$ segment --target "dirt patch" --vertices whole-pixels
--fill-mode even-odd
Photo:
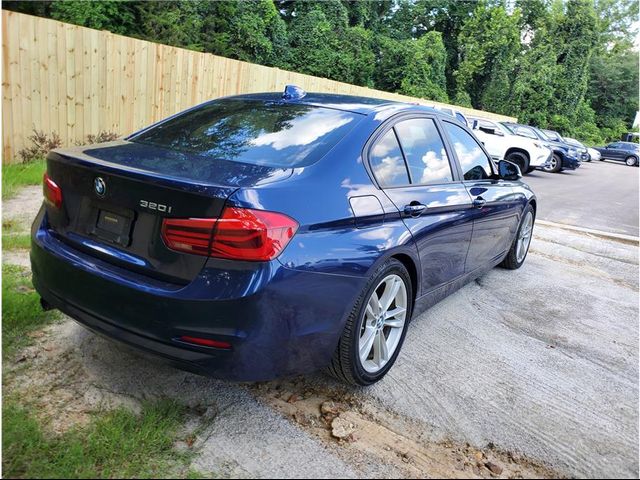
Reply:
[[[42,203],[43,198],[41,186],[26,186],[19,190],[15,196],[2,202],[2,211],[3,221],[10,220],[14,220],[18,221],[28,229],[36,215]]]
[[[21,250],[6,250],[2,252],[2,262],[19,266],[28,269],[30,269],[29,251],[20,249]]]
[[[300,378],[259,384],[252,387],[257,397],[263,399],[274,408],[293,420],[301,427],[324,442],[337,448],[344,459],[357,464],[360,460],[380,462],[393,468],[398,477],[414,478],[559,478],[559,474],[548,467],[509,452],[500,451],[490,444],[483,448],[476,448],[468,444],[460,444],[447,440],[439,442],[431,441],[424,425],[402,417],[379,405],[363,400],[340,388],[323,389],[309,383]]]

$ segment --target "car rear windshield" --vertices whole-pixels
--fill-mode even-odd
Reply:
[[[310,165],[319,159],[354,127],[363,115],[350,112],[307,105],[234,99],[227,99],[210,102],[190,110],[129,138],[130,141],[199,155],[208,159],[218,159],[265,166],[286,168]]]

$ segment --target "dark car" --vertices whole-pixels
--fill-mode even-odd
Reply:
[[[617,141],[609,144],[604,147],[593,147],[601,153],[601,162],[606,159],[620,161],[624,161],[629,166],[639,166],[640,151],[640,147],[637,143]]]
[[[501,122],[515,134],[525,136],[534,139],[541,140],[543,144],[553,150],[553,154],[547,163],[543,166],[543,170],[554,173],[567,169],[573,170],[579,168],[581,163],[581,155],[575,147],[570,145],[563,141],[549,137],[546,133],[536,127],[509,122]],[[561,137],[557,134],[560,139]]]
[[[159,356],[184,369],[226,379],[261,380],[325,368],[343,381],[364,385],[380,380],[396,360],[411,318],[497,265],[518,269],[526,258],[536,212],[536,196],[519,179],[519,168],[505,160],[495,164],[465,125],[428,107],[350,96],[309,94],[289,87],[284,94],[245,95],[209,101],[123,139],[105,144],[56,150],[48,156],[44,185],[45,201],[33,225],[31,258],[34,284],[45,308],[56,307],[94,331]]]
[[[587,147],[581,142],[573,138],[568,137],[564,136],[566,137],[562,137],[567,144],[576,148],[578,152],[582,162],[591,162],[592,159],[590,155]]]
[[[551,141],[566,145],[570,148],[575,148],[577,152],[577,155],[581,162],[589,162],[589,156],[587,148],[579,142],[575,140],[570,141],[565,137],[561,135],[556,131],[544,129],[540,129]]]

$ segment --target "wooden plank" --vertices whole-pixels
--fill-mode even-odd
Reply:
[[[30,34],[32,25],[28,17],[18,16],[20,33],[19,40],[19,58],[20,74],[19,89],[15,98],[19,106],[19,112],[16,118],[21,125],[23,146],[29,146],[28,138],[34,129],[32,113],[31,88],[31,72],[30,68],[31,60],[31,47],[30,43],[32,35]]]
[[[82,28],[74,25],[71,29],[72,33],[74,64],[72,81],[75,83],[75,92],[73,104],[74,108],[75,121],[69,141],[73,144],[77,142],[82,142],[84,138],[84,106],[85,102],[84,95],[84,84],[82,80],[84,69],[84,53],[82,37]]]
[[[16,59],[12,58],[12,54],[15,50],[13,42],[18,38],[11,35],[15,33],[10,25],[17,25],[17,22],[10,21],[10,12],[2,10],[2,51],[3,57],[2,78],[3,100],[2,106],[3,144],[2,155],[3,153],[3,162],[7,163],[13,160],[14,153],[13,149],[12,140],[17,129],[14,121],[12,96],[14,88],[15,78],[15,70],[14,65],[18,65]]]

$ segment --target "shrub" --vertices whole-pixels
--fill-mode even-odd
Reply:
[[[56,132],[53,132],[50,136],[41,131],[33,130],[33,134],[27,138],[33,143],[33,146],[28,148],[23,149],[18,152],[23,162],[31,162],[45,157],[52,150],[62,146],[62,140]]]
[[[96,135],[90,134],[86,136],[86,142],[76,142],[77,145],[93,144],[107,142],[115,140],[119,137],[119,134],[109,131],[101,131]]]

